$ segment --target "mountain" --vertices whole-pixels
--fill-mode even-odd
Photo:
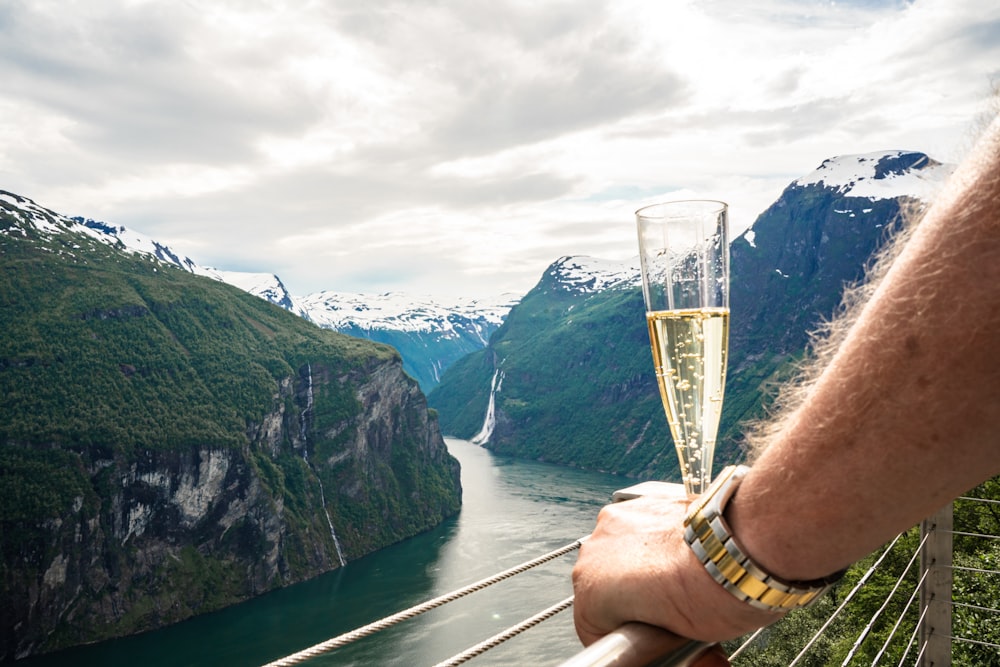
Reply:
[[[936,193],[953,169],[917,152],[894,151],[832,158],[823,162],[817,169],[792,183],[772,206],[759,216],[754,225],[731,243],[731,299],[733,323],[731,346],[752,356],[769,350],[801,354],[808,340],[808,333],[833,315],[841,300],[843,288],[862,279],[864,268],[902,217],[911,216]]]
[[[297,299],[291,295],[279,277],[275,274],[265,273],[244,272],[228,271],[199,267],[193,271],[202,275],[206,275],[234,286],[298,315],[302,316],[303,312],[297,303]]]
[[[641,477],[680,480],[652,369],[637,262],[612,264],[589,258],[561,258],[545,272],[536,286],[514,307],[488,347],[453,364],[429,396],[430,405],[439,410],[443,431],[465,438],[475,438],[496,452]],[[865,266],[903,214],[930,198],[952,169],[917,152],[893,151],[832,158],[808,175],[794,181],[746,232],[731,242],[731,302],[732,322],[726,394],[716,458],[717,467],[739,458],[742,424],[763,414],[772,384],[785,377],[806,353],[810,333],[836,312],[845,285],[861,280]]]
[[[390,345],[401,353],[404,369],[428,392],[437,385],[444,370],[463,356],[484,348],[493,332],[497,329],[518,298],[508,294],[491,300],[468,299],[445,302],[433,298],[395,293],[369,295],[323,291],[294,299],[295,308],[305,318],[322,327]]]
[[[0,661],[151,629],[216,609],[319,574],[429,528],[459,511],[461,498],[458,463],[448,454],[436,419],[417,383],[405,374],[398,353],[387,346],[325,330],[228,284],[194,274],[154,244],[126,246],[120,235],[57,214],[13,193],[0,194],[0,438]]]
[[[426,393],[437,385],[444,370],[462,356],[485,347],[489,338],[518,299],[515,295],[501,295],[493,299],[456,299],[445,301],[431,297],[397,293],[373,295],[326,291],[293,297],[276,274],[227,271],[203,266],[152,238],[124,227],[75,216],[72,221],[84,226],[100,239],[175,265],[189,272],[231,284],[296,314],[324,328],[390,345],[396,348],[402,356],[404,370],[416,379]]]

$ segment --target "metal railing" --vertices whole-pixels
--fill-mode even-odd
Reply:
[[[950,666],[955,655],[957,665],[1000,665],[1000,513],[1000,500],[965,496],[924,521],[919,528],[901,535],[852,574],[818,605],[794,612],[773,626],[725,646],[734,667],[745,665],[873,665]],[[565,660],[559,667],[687,667],[708,645],[682,640],[651,626],[632,622]],[[267,667],[283,667],[300,663],[575,551],[585,537],[531,561],[274,662]],[[434,666],[450,667],[470,661],[511,638],[533,628],[573,605],[570,597]],[[844,646],[845,626],[854,633],[850,647]],[[955,560],[955,542],[962,541],[961,560]],[[883,600],[873,599],[872,591],[887,591]],[[986,545],[970,549],[969,544]]]
[[[925,520],[918,529],[906,532],[869,560],[867,572],[853,571],[854,580],[845,582],[824,604],[827,616],[804,641],[802,629],[819,616],[804,610],[730,648],[733,666],[768,664],[793,666],[803,664],[842,665],[908,665],[944,667],[948,665],[1000,665],[1000,517],[1000,500],[964,497]],[[830,636],[833,627],[835,637],[853,639],[849,647],[838,646]],[[761,659],[764,654],[783,653],[784,661]]]

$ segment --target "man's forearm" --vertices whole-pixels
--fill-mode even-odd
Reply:
[[[807,401],[786,417],[730,504],[726,517],[745,548],[762,566],[787,579],[807,580],[824,576],[853,562],[972,486],[1000,471],[1000,179],[1000,118],[989,129],[916,230],[853,325],[837,353],[809,391]]]
[[[723,510],[731,533],[752,560],[779,578],[803,582],[822,578],[852,563],[964,491],[1000,470],[1000,247],[1000,117],[915,231],[847,332],[822,374],[806,387],[805,399],[770,429],[769,443]],[[679,485],[669,498],[647,497],[604,507],[591,537],[582,545],[574,574],[574,615],[580,639],[588,643],[630,620],[664,627],[679,635],[712,642],[732,638],[777,620],[782,614],[761,610],[742,601],[718,584],[685,540],[683,522],[691,500]]]

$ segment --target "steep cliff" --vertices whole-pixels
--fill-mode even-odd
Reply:
[[[244,292],[102,243],[69,221],[6,192],[0,201],[0,415],[0,660],[150,629],[215,609],[341,566],[345,562],[434,526],[460,507],[459,471],[416,382],[404,374],[399,354],[390,348],[324,330]]]

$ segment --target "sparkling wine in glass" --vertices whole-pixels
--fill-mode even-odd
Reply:
[[[728,347],[729,319],[729,272],[728,207],[723,201],[687,200],[657,204],[642,208],[636,212],[643,288],[649,334],[658,386],[679,460],[684,485],[689,493],[702,493],[711,481],[713,459],[724,394]]]

